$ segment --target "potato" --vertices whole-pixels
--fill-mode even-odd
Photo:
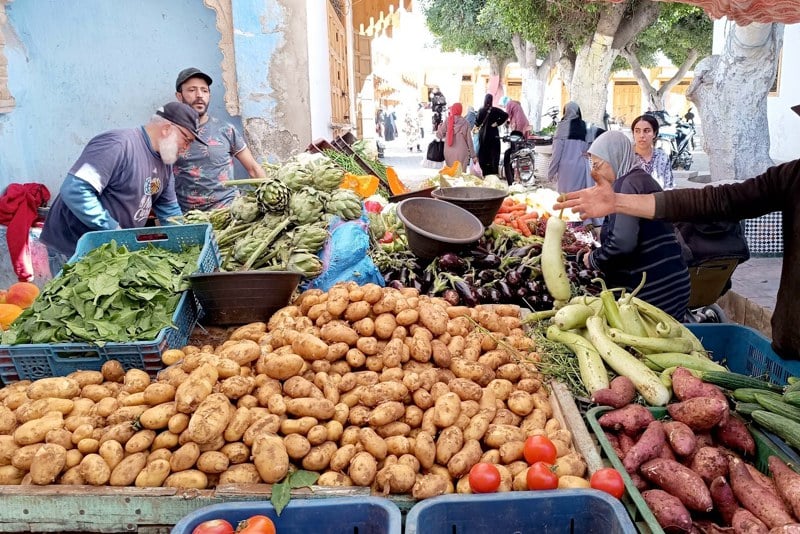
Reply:
[[[481,454],[481,444],[476,440],[470,440],[465,443],[462,449],[453,456],[447,463],[447,469],[451,476],[455,478],[459,478],[467,474],[472,467],[480,460]]]
[[[190,469],[194,467],[200,455],[199,445],[194,442],[190,441],[185,443],[177,450],[172,453],[170,460],[170,468],[173,473]]]
[[[405,405],[401,402],[395,401],[389,401],[381,404],[377,407],[368,415],[368,423],[374,427],[382,426],[398,420],[405,415],[406,411]]]
[[[125,374],[123,381],[123,390],[128,393],[134,393],[143,392],[151,382],[150,377],[147,372],[139,369],[129,369]]]
[[[227,470],[220,474],[219,484],[256,484],[262,482],[260,475],[255,465],[251,463],[241,463],[230,466]]]
[[[289,456],[293,460],[299,460],[306,456],[311,449],[312,445],[306,437],[300,434],[289,434],[283,438],[285,447]]]
[[[365,450],[374,456],[378,460],[382,460],[386,457],[388,449],[385,440],[379,436],[377,434],[372,428],[367,427],[365,428],[361,428],[358,433],[359,441]]]
[[[73,466],[65,469],[65,470],[58,480],[56,484],[65,485],[85,485],[86,482],[80,472],[80,466],[76,464]]]
[[[460,415],[461,403],[459,396],[455,393],[451,392],[443,395],[436,399],[434,407],[434,424],[440,428],[445,428],[454,424]]]
[[[508,441],[525,441],[526,437],[523,430],[516,426],[508,424],[490,424],[483,439],[484,444],[493,448],[498,448]]]
[[[305,416],[298,419],[285,419],[279,423],[280,431],[282,434],[286,435],[294,433],[305,435],[310,429],[318,424],[317,418]]]
[[[397,325],[398,327],[394,314],[390,313],[380,313],[374,320],[374,330],[375,336],[379,339],[390,339]]]
[[[431,434],[421,431],[416,436],[414,440],[413,447],[414,454],[419,461],[422,468],[429,469],[433,466],[436,458],[436,445]]]
[[[14,454],[20,447],[15,443],[13,436],[0,434],[0,466],[9,465]]]
[[[188,426],[190,419],[189,414],[180,413],[176,413],[170,417],[167,424],[167,428],[171,433],[175,434],[179,434],[183,432]]]
[[[28,386],[26,390],[26,394],[29,399],[34,400],[52,397],[67,399],[71,399],[79,395],[81,388],[79,382],[71,378],[57,377],[43,378],[35,381]]]
[[[375,478],[377,471],[377,461],[369,452],[363,451],[357,453],[352,459],[348,471],[348,475],[355,486],[370,486]]]
[[[306,360],[310,361],[321,360],[326,358],[328,354],[328,344],[324,341],[311,333],[301,333],[291,342],[292,351]]]
[[[117,466],[113,468],[110,476],[109,483],[112,486],[129,486],[133,484],[147,463],[147,454],[144,452],[136,452],[125,457]]]
[[[220,357],[232,360],[241,366],[248,364],[257,360],[261,355],[261,348],[255,341],[248,339],[244,339],[234,342],[236,343],[223,348],[219,353]]]
[[[278,354],[273,352],[268,354],[260,360],[257,369],[273,379],[282,380],[286,380],[299,374],[305,366],[305,362],[301,356],[292,353],[284,354]]]
[[[124,369],[119,361],[115,360],[108,360],[101,366],[101,372],[106,382],[122,382],[125,375]]]
[[[125,453],[122,445],[118,442],[114,440],[109,440],[99,445],[97,452],[104,460],[110,469],[114,469],[124,457]]]
[[[286,476],[289,466],[289,456],[283,441],[281,438],[275,435],[261,434],[255,438],[252,448],[253,461],[262,480],[267,483],[275,483],[280,481]]]
[[[509,396],[507,400],[508,408],[514,413],[522,417],[526,416],[532,412],[534,408],[534,400],[532,395],[523,391],[514,391]]]
[[[217,381],[219,376],[217,369],[212,364],[204,363],[190,373],[188,377],[176,388],[175,399],[177,411],[183,413],[193,413],[197,407],[206,397],[212,393],[213,387]]]
[[[728,413],[728,404],[726,400],[706,397],[695,397],[676,403],[671,403],[667,408],[670,415],[673,419],[684,423],[694,431],[702,431],[711,429],[726,417]]]
[[[20,470],[12,465],[2,465],[0,468],[0,485],[20,485],[27,471]]]
[[[331,470],[338,472],[342,472],[348,468],[352,459],[358,451],[357,447],[353,444],[346,444],[336,450],[332,456],[329,465]]]
[[[52,484],[65,467],[66,459],[66,449],[60,445],[54,444],[45,444],[37,450],[34,456],[30,471],[32,483],[38,485],[45,485]]]
[[[230,465],[230,460],[224,453],[217,451],[206,451],[200,455],[196,463],[198,469],[207,474],[219,474],[224,472]]]
[[[332,457],[337,449],[337,445],[333,442],[326,442],[321,445],[312,447],[302,461],[302,465],[304,469],[312,471],[322,471],[328,468]]]
[[[126,442],[125,446],[125,450],[128,454],[142,452],[149,449],[156,437],[156,433],[154,430],[144,429],[139,431]]]
[[[256,342],[267,330],[267,324],[263,322],[254,322],[242,326],[233,331],[229,337],[230,340],[237,340],[248,339]]]
[[[352,480],[346,475],[339,472],[327,471],[319,477],[315,485],[334,487],[346,487],[353,486]]]
[[[111,474],[111,470],[103,458],[97,454],[87,454],[83,459],[79,465],[80,474],[87,484],[98,486],[106,484],[109,480]]]
[[[228,443],[221,448],[220,452],[224,453],[229,459],[231,464],[240,464],[249,460],[250,456],[250,448],[242,442],[237,442],[233,443]]]
[[[139,472],[136,476],[134,483],[135,487],[159,487],[163,485],[170,473],[170,466],[169,461],[162,459],[154,459],[147,463]]]
[[[43,442],[48,432],[55,429],[59,429],[63,427],[64,423],[62,416],[59,412],[50,412],[58,415],[48,415],[39,419],[35,419],[22,424],[16,428],[13,435],[15,442],[19,445],[28,445],[36,443]]]
[[[583,478],[570,475],[564,475],[558,479],[558,489],[571,489],[590,488],[590,482]]]
[[[307,397],[305,398],[286,399],[286,412],[297,417],[313,417],[319,420],[324,420],[332,418],[335,412],[334,407],[334,403],[326,399],[322,398],[320,399]]]
[[[449,478],[445,478],[437,474],[428,474],[419,476],[416,480],[411,492],[414,499],[423,499],[445,494],[448,490]]]
[[[461,449],[464,443],[463,434],[460,428],[456,426],[452,426],[445,429],[440,433],[436,443],[436,460],[439,464],[444,465]]]
[[[16,421],[21,424],[32,420],[41,418],[50,412],[59,412],[63,415],[70,414],[73,410],[75,404],[73,400],[54,397],[48,397],[26,402],[15,410]]]
[[[189,489],[205,489],[208,485],[208,478],[206,474],[198,470],[193,469],[170,474],[166,479],[163,484],[164,487],[171,487]]]
[[[154,382],[147,386],[143,393],[144,403],[148,405],[153,406],[168,402],[173,401],[175,396],[176,388],[170,384],[158,382]]]
[[[390,493],[399,494],[409,492],[413,486],[416,480],[416,474],[410,466],[399,463],[387,466],[377,472],[375,481],[379,489],[386,494]]]
[[[200,443],[208,443],[213,441],[217,438],[222,435],[231,419],[235,410],[225,395],[221,393],[213,393],[204,399],[191,417],[186,431],[187,435],[187,439]]]
[[[246,407],[239,407],[234,411],[226,428],[224,429],[223,436],[226,441],[231,442],[239,441],[243,436],[245,432],[252,422],[253,417],[251,409]]]
[[[0,405],[0,435],[5,434],[11,434],[17,425],[17,419],[13,411],[8,408],[4,406]]]

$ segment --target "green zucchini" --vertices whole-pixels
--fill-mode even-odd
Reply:
[[[702,381],[712,383],[725,389],[734,390],[742,388],[754,388],[778,392],[783,392],[783,387],[753,377],[737,373],[730,372],[710,371],[702,372]]]
[[[800,377],[793,376],[789,376],[787,379],[787,383],[790,385],[794,385],[795,384],[800,383]]]
[[[800,392],[800,381],[796,380],[792,382],[791,379],[795,377],[789,377],[790,381],[788,386],[785,388],[784,393],[793,392]]]
[[[727,372],[724,367],[705,356],[695,354],[691,354],[671,352],[660,352],[662,353],[646,354],[641,357],[646,361],[649,361],[663,369],[667,368],[680,366],[689,369],[707,372],[715,371],[720,372]],[[663,338],[666,339],[675,339],[673,338]]]
[[[737,402],[735,405],[735,411],[740,414],[746,416],[750,416],[754,411],[759,410],[763,410],[763,408],[760,404],[756,403],[744,402]]]
[[[793,406],[785,402],[778,400],[769,395],[765,395],[761,393],[756,393],[755,396],[756,401],[766,410],[772,413],[786,417],[800,423],[800,407]]]
[[[784,393],[783,397],[783,401],[791,405],[796,406],[800,406],[800,391],[792,391]]]
[[[754,421],[764,428],[780,437],[790,445],[796,449],[800,449],[800,424],[780,415],[766,411],[756,410],[751,415]]]
[[[771,396],[776,400],[786,402],[783,397],[777,393],[755,388],[740,388],[733,390],[732,394],[735,400],[742,402],[753,403],[757,402],[755,396],[758,393],[767,396]]]

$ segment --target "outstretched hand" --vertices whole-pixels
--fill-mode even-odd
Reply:
[[[553,207],[554,211],[565,209],[571,209],[573,212],[578,213],[581,219],[596,218],[603,217],[615,211],[615,195],[611,183],[604,179],[599,178],[592,173],[596,185],[593,187],[567,193],[559,196],[559,201]]]

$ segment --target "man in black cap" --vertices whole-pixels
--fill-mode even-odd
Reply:
[[[196,68],[187,68],[180,72],[176,80],[176,100],[192,106],[199,116],[200,124],[200,134],[208,141],[208,146],[194,144],[180,155],[174,169],[176,181],[175,188],[178,201],[184,212],[192,209],[207,210],[225,206],[231,203],[237,194],[237,188],[223,186],[224,181],[234,178],[234,168],[233,157],[237,158],[252,178],[266,178],[265,171],[254,158],[247,146],[244,137],[233,124],[223,122],[209,115],[208,110],[212,80],[210,76]]]
[[[615,191],[611,184],[592,175],[596,183],[595,187],[567,193],[553,206],[553,210],[571,209],[583,218],[601,217],[615,213],[650,219],[695,222],[734,221],[758,217],[776,211],[782,211],[784,259],[774,312],[772,316],[772,347],[782,358],[800,360],[800,298],[800,168],[800,159],[768,168],[762,175],[735,183],[701,188],[682,188],[647,194],[623,194]],[[793,110],[800,115],[800,106],[793,106]]]
[[[71,167],[49,212],[41,236],[48,248],[51,271],[54,277],[64,262],[74,253],[77,242],[84,233],[91,231],[141,227],[145,226],[152,207],[161,224],[168,224],[170,217],[182,215],[175,193],[172,167],[180,153],[196,141],[203,146],[206,142],[199,133],[199,117],[196,111],[188,105],[177,102],[170,102],[159,108],[147,124],[136,128],[112,130],[102,133],[91,139],[76,162]]]

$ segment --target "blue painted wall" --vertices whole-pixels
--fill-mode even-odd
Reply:
[[[239,118],[232,119],[225,110],[220,66],[222,55],[218,47],[220,36],[216,28],[216,14],[200,0],[137,0],[133,2],[118,0],[17,0],[6,5],[8,20],[5,53],[8,62],[9,88],[16,101],[16,109],[0,116],[0,192],[10,183],[35,181],[46,184],[54,197],[66,172],[91,137],[105,130],[135,126],[146,123],[157,107],[175,99],[174,83],[177,72],[188,66],[195,66],[209,73],[214,80],[210,113],[241,126]],[[268,64],[268,52],[264,52],[254,67],[265,70]]]

